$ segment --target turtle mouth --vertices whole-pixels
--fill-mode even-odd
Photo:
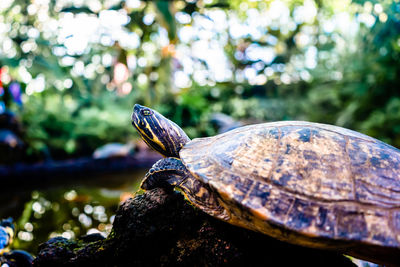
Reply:
[[[135,104],[133,110],[133,112],[131,116],[132,125],[140,132],[140,124],[144,122],[140,121],[143,119],[142,112],[145,108],[146,110],[149,109],[145,107],[138,104]]]
[[[136,113],[134,112],[136,111],[134,111],[131,116],[131,121],[133,126],[138,130],[138,125],[137,125],[139,121],[139,119]]]
[[[139,105],[140,104],[135,104],[133,110],[132,117],[131,115],[132,122],[138,123],[137,122],[139,121],[139,117],[140,111],[141,110],[143,106]]]

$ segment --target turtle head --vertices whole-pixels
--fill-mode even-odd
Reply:
[[[179,158],[179,151],[190,139],[182,129],[178,125],[166,118],[158,112],[147,107],[135,104],[132,116],[132,125],[135,127],[146,144],[166,157],[175,157]]]

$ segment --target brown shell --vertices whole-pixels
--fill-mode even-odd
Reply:
[[[246,126],[214,137],[195,139],[184,146],[180,153],[181,159],[192,174],[201,181],[208,184],[219,195],[221,204],[234,216],[239,220],[239,225],[262,232],[286,241],[317,247],[360,246],[364,249],[373,247],[400,248],[400,150],[368,136],[336,126],[305,122],[293,122],[287,121]]]

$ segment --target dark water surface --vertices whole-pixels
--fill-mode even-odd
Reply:
[[[52,237],[61,236],[68,238],[75,238],[88,233],[100,232],[106,235],[110,232],[114,215],[120,202],[132,196],[138,188],[147,169],[114,174],[100,175],[70,180],[66,179],[60,182],[54,183],[48,181],[32,186],[24,186],[24,184],[11,188],[0,188],[0,218],[12,217],[16,223],[17,230],[13,245],[13,249],[22,249],[36,255],[38,245]]]

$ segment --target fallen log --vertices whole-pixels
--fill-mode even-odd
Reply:
[[[22,184],[25,185],[36,185],[47,181],[51,182],[75,179],[80,179],[83,177],[95,177],[99,174],[114,174],[119,172],[136,170],[151,167],[161,156],[156,153],[138,153],[132,156],[103,158],[96,159],[91,157],[84,157],[68,160],[52,161],[48,161],[30,164],[26,163],[19,163],[8,166],[4,165],[0,165],[0,180],[2,183],[3,187],[18,186]]]

